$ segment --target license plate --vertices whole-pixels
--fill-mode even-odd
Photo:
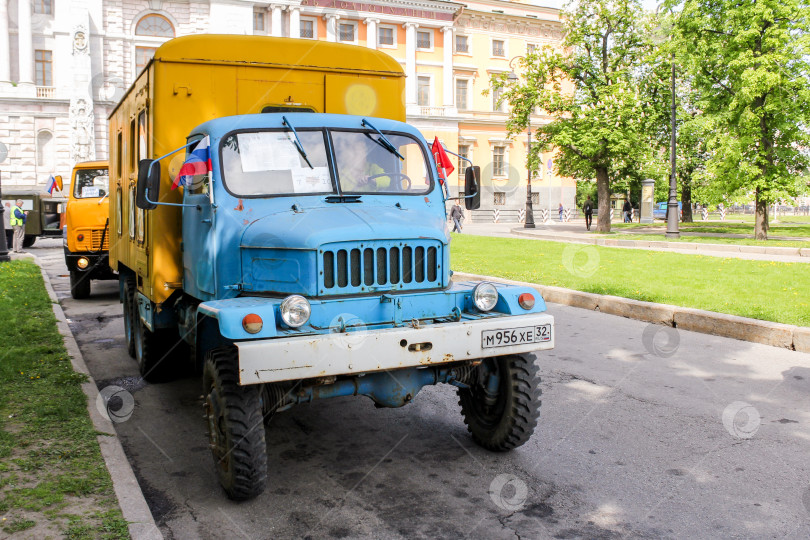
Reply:
[[[489,348],[547,342],[551,341],[552,333],[551,323],[543,325],[524,327],[482,331],[482,348]]]

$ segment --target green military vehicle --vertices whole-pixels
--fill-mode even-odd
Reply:
[[[2,202],[5,208],[4,221],[8,248],[11,249],[13,238],[13,232],[9,222],[11,210],[20,198],[23,202],[22,209],[28,212],[25,229],[23,247],[27,248],[33,245],[38,237],[62,237],[62,229],[63,217],[66,207],[67,197],[53,197],[45,191],[31,190],[4,190]]]

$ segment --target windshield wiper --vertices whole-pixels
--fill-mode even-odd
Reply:
[[[295,137],[295,145],[300,154],[306,162],[310,169],[314,169],[314,168],[308,159],[307,155],[302,145],[295,129],[289,122],[286,118],[286,116],[282,116],[283,124],[291,129]]]
[[[367,126],[375,131],[380,137],[380,139],[376,139],[370,138],[381,146],[397,156],[402,160],[406,159],[397,151],[397,150],[393,144],[389,141],[387,137],[369,122],[365,119],[362,119],[362,126]]]

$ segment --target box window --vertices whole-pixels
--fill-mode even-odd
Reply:
[[[432,49],[432,43],[433,31],[417,31],[417,49]]]

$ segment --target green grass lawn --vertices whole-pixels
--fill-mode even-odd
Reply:
[[[700,243],[707,244],[724,244],[747,245],[770,247],[785,247],[810,248],[810,237],[807,241],[785,240],[759,240],[744,238],[717,237],[693,236],[682,235],[678,240],[670,240],[666,239],[664,230],[659,234],[640,234],[624,233],[620,235],[610,236],[615,239],[678,242]]]
[[[524,239],[500,238],[453,234],[451,245],[452,268],[456,271],[487,275],[602,294],[606,294],[653,302],[696,308],[783,323],[810,326],[810,265],[803,263],[780,263],[617,248]]]
[[[114,493],[110,477],[100,453],[97,436],[88,415],[85,396],[80,387],[87,377],[73,371],[53,314],[51,302],[45,290],[39,268],[27,260],[0,263],[0,446],[0,527],[5,533],[24,532],[32,537],[105,538],[130,538]]]
[[[682,232],[695,232],[719,234],[739,234],[754,235],[753,224],[726,222],[704,222],[696,221],[691,223],[680,223],[679,227]],[[780,236],[807,237],[810,241],[810,217],[806,223],[772,223],[769,230],[769,236]],[[662,233],[666,231],[666,224],[658,221],[652,224],[642,224],[638,223],[628,224],[620,223],[611,225],[611,229],[624,230],[630,230],[638,228],[653,228],[660,229]]]

